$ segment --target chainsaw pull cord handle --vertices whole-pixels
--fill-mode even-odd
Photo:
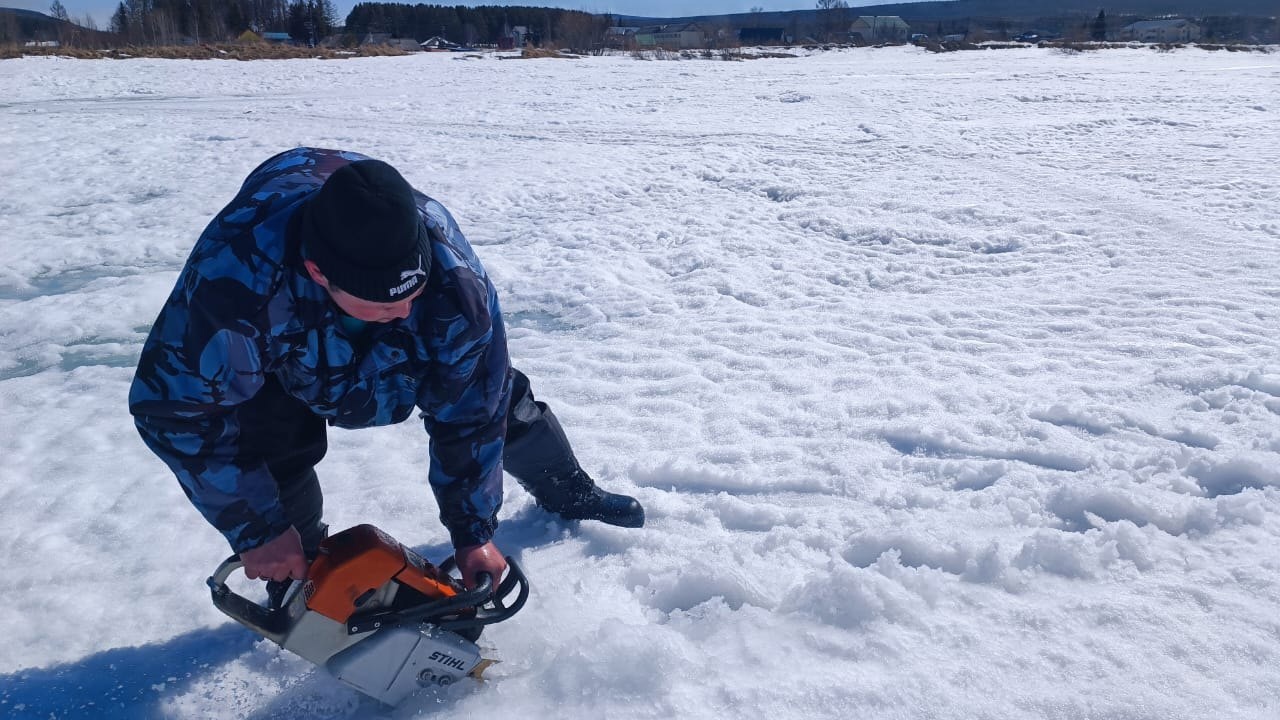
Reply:
[[[213,604],[224,613],[251,630],[278,644],[283,644],[287,629],[288,617],[283,608],[270,609],[249,600],[231,590],[226,582],[235,571],[243,568],[243,562],[238,555],[232,555],[220,564],[213,574],[205,581],[211,591]]]

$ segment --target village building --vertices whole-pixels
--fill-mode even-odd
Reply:
[[[849,31],[850,39],[865,43],[888,42],[904,42],[910,34],[910,26],[898,16],[860,16],[852,24]]]
[[[673,50],[688,49],[700,49],[706,47],[706,39],[705,34],[701,27],[695,23],[654,26],[639,29],[635,34],[637,45],[641,48],[661,48]]]
[[[1200,26],[1184,19],[1164,19],[1160,20],[1134,22],[1124,27],[1121,34],[1121,39],[1150,43],[1169,43],[1192,42],[1200,40],[1201,34]]]
[[[784,28],[778,27],[755,27],[751,28],[741,28],[738,32],[739,43],[745,46],[784,45],[791,42],[791,38],[787,34]]]

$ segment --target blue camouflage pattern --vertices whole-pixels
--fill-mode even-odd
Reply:
[[[198,240],[145,343],[129,395],[129,406],[144,442],[172,469],[192,503],[238,552],[259,547],[290,527],[259,439],[242,437],[241,409],[273,374],[285,390],[334,427],[361,428],[399,423],[419,408],[430,438],[428,479],[455,548],[481,544],[492,539],[502,498],[502,459],[511,383],[506,337],[495,289],[455,220],[439,202],[415,191],[418,206],[432,239],[432,262],[426,287],[405,320],[368,324],[365,338],[350,338],[340,322],[341,312],[301,265],[297,237],[288,230],[297,210],[338,167],[367,157],[356,153],[299,147],[269,159],[250,174],[234,199],[211,221]]]

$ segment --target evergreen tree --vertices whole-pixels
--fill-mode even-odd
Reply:
[[[110,21],[110,32],[118,35],[127,36],[130,30],[130,20],[128,11],[123,1],[118,4],[118,6]]]
[[[332,5],[325,0],[293,0],[288,7],[288,32],[294,40],[313,46],[329,35],[333,30]]]
[[[1107,36],[1107,22],[1104,9],[1101,9],[1092,26],[1091,36],[1092,40],[1101,42],[1106,40]]]

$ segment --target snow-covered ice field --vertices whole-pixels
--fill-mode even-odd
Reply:
[[[376,710],[302,661],[236,627],[212,607],[202,580],[229,551],[135,434],[124,400],[142,341],[196,236],[257,163],[298,144],[353,149],[388,161],[455,213],[502,294],[514,360],[563,420],[583,463],[605,486],[639,496],[650,520],[642,531],[558,522],[510,481],[497,542],[522,561],[536,587],[526,610],[484,638],[502,660],[486,682],[411,701],[395,717],[486,718],[1280,718],[1280,55],[1127,49],[1074,55],[1036,49],[934,55],[903,48],[825,53],[791,60],[644,62],[625,57],[509,62],[444,54],[342,61],[78,61],[38,57],[0,62],[0,710],[4,718],[360,718]],[[333,433],[321,474],[331,526],[372,522],[438,561],[450,551],[425,479],[425,439],[419,423]]]

